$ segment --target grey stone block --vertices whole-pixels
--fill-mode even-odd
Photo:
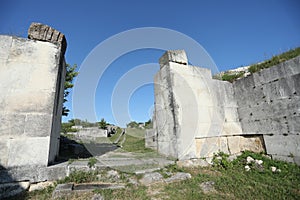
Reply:
[[[8,162],[8,166],[13,166],[34,165],[40,165],[47,166],[48,164],[48,159],[50,138],[48,137],[33,137],[31,138],[27,137],[23,137],[25,138],[19,137],[21,138],[14,139],[10,139],[9,142]]]
[[[161,182],[163,181],[163,177],[160,173],[156,172],[152,172],[154,173],[148,173],[144,175],[142,179],[141,178],[139,182],[143,185],[149,185],[154,183]]]
[[[166,51],[164,55],[159,59],[159,61],[161,68],[165,65],[170,62],[173,62],[182,64],[187,65],[188,62],[186,54],[184,50],[169,50],[171,51]]]
[[[48,114],[27,114],[26,117],[25,126],[25,130],[24,135],[25,135],[29,137],[47,137],[51,131],[52,121],[52,115]]]
[[[15,136],[19,137],[23,135],[24,134],[25,118],[26,118],[25,114],[20,113],[11,113],[7,114],[3,113],[0,113],[0,136],[7,136],[5,137]]]
[[[263,135],[266,147],[267,153],[268,154],[279,156],[300,156],[300,136],[298,135],[285,135],[287,136],[281,135],[275,135],[271,136],[267,135]]]

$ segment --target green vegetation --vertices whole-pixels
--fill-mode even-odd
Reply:
[[[90,158],[89,159],[88,164],[89,168],[90,168],[94,167],[98,160],[96,158],[92,157]]]
[[[95,175],[99,174],[99,171],[87,171],[89,172],[81,171],[72,171],[74,172],[70,173],[71,174],[63,179],[57,181],[58,184],[67,183],[72,183],[70,182],[77,183],[85,183],[97,181],[97,176]]]
[[[233,82],[244,75],[246,73],[242,71],[243,72],[230,73],[226,73],[226,72],[222,75],[222,79],[223,81],[227,81],[232,83]]]
[[[274,56],[270,59],[258,64],[256,64],[249,66],[248,71],[252,74],[266,68],[272,67],[273,66],[291,59],[296,57],[300,55],[300,47],[299,47],[283,53],[279,55]],[[243,71],[238,72],[232,71],[227,71],[225,72],[224,72],[219,75],[214,75],[213,78],[215,79],[232,82],[236,81],[238,78],[243,77],[243,75],[246,73]]]
[[[106,121],[104,119],[103,117],[99,123],[99,127],[102,129],[106,129],[107,124],[108,125]]]
[[[150,119],[146,122],[145,123],[145,128],[148,129],[154,128],[153,127],[153,123],[151,119]]]
[[[300,55],[300,47],[293,49],[289,51],[283,53],[279,55],[274,56],[270,59],[258,64],[251,65],[248,70],[250,71],[248,72],[254,73],[261,70],[262,69],[268,68],[270,67],[286,61],[296,57]]]
[[[148,152],[152,152],[154,150],[145,147],[145,140],[144,138],[136,137],[132,136],[127,134],[126,136],[126,140],[123,145],[123,147],[122,149],[129,152],[144,153]]]
[[[100,193],[106,199],[120,199],[125,200],[130,199],[146,199],[173,199],[177,200],[186,199],[261,199],[300,199],[300,167],[293,164],[281,161],[272,160],[268,157],[261,153],[260,154],[246,151],[241,155],[231,162],[228,155],[223,153],[216,154],[213,159],[214,163],[213,166],[207,167],[180,168],[176,165],[172,165],[158,171],[166,178],[171,175],[168,173],[187,172],[191,174],[192,178],[184,181],[171,183],[160,183],[145,187],[140,185],[135,186],[127,182],[129,177],[138,180],[143,177],[140,175],[121,173],[120,181],[128,184],[125,189],[113,190],[98,190],[88,193],[82,193],[73,199],[90,199],[96,193]],[[105,171],[96,171],[89,172],[75,171],[63,180],[57,181],[57,183],[70,183],[68,182],[81,183],[100,181],[97,175],[108,173]],[[25,199],[50,199],[54,187],[50,187],[42,191],[27,193]],[[201,184],[209,181],[213,181],[215,190],[208,193],[204,193],[201,188]],[[263,161],[259,166],[256,162],[247,163],[247,157]],[[270,167],[275,167],[281,171],[272,172]],[[251,169],[248,171],[244,170],[246,165],[249,165]],[[108,178],[106,181],[110,181]]]
[[[131,121],[131,122],[127,124],[127,128],[139,128],[139,124],[137,122],[133,121]]]
[[[70,92],[70,89],[73,88],[73,80],[78,74],[78,72],[76,72],[77,65],[70,66],[69,64],[66,64],[66,72],[64,88],[64,103],[68,100],[66,99]],[[64,106],[63,107],[62,114],[63,116],[67,116],[70,110]]]

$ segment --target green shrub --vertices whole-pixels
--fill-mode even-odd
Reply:
[[[286,61],[296,57],[300,55],[300,47],[293,49],[289,51],[283,53],[279,55],[274,56],[270,59],[258,64],[251,65],[248,70],[250,71],[248,72],[254,73],[261,70],[262,69],[268,68],[270,67]]]
[[[230,73],[226,73],[226,72],[222,75],[222,79],[223,81],[227,81],[232,83],[233,82],[244,75],[245,72],[243,70],[242,72]]]
[[[99,173],[96,171],[90,171],[86,172],[82,171],[74,171],[68,176],[61,180],[58,180],[57,182],[58,184],[67,183],[72,183],[70,182],[77,183],[83,183],[92,182],[97,180],[97,176],[95,176]]]
[[[97,162],[97,159],[93,157],[91,157],[91,159],[90,157],[87,165],[90,167],[88,168],[90,168],[94,167]]]

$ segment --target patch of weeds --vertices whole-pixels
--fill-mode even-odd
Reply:
[[[153,152],[153,150],[145,147],[145,140],[144,138],[134,137],[130,135],[126,135],[126,140],[123,145],[123,149],[126,151],[131,152],[145,153],[149,152]]]
[[[52,195],[53,192],[57,184],[52,185],[54,186],[49,186],[45,188],[42,190],[38,190],[30,192],[25,193],[23,197],[20,197],[20,199],[37,199],[42,200],[51,199]]]
[[[89,160],[87,164],[89,167],[90,168],[94,167],[97,162],[97,159],[95,157],[91,157],[90,159],[89,157]]]
[[[229,156],[230,155],[223,153],[225,152],[220,152],[216,154],[214,154],[212,162],[213,162],[213,166],[218,168],[225,169],[232,168],[233,166],[232,162],[228,160]]]
[[[248,72],[254,73],[259,71],[262,69],[268,68],[270,67],[286,61],[296,57],[300,55],[300,47],[296,48],[278,55],[274,56],[270,59],[258,64],[251,65],[248,70],[250,71]]]
[[[123,189],[113,190],[109,189],[103,190],[95,190],[96,193],[100,193],[103,197],[104,195],[104,199],[120,199],[125,200],[123,199],[134,200],[148,200],[152,199],[147,195],[147,188],[144,186],[132,187],[134,186],[130,186]]]
[[[85,183],[92,182],[97,180],[97,177],[98,171],[87,171],[89,172],[79,171],[80,170],[72,172],[69,176],[68,176],[63,179],[57,181],[58,184],[67,183],[72,183],[70,182],[77,183]]]
[[[245,72],[243,71],[239,72],[225,72],[222,76],[222,80],[225,81],[231,82],[231,83],[238,79],[238,78],[243,77],[243,76]]]

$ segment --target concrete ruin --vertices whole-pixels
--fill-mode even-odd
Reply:
[[[60,129],[63,99],[65,76],[66,71],[64,55],[66,48],[66,40],[63,34],[56,30],[48,26],[37,23],[32,23],[28,31],[28,39],[5,35],[0,35],[0,136],[0,165],[5,168],[28,166],[47,166],[53,162],[58,154],[59,149]]]
[[[258,152],[264,151],[272,157],[293,162],[300,164],[300,139],[299,135],[300,109],[300,57],[288,61],[256,73],[233,83],[212,79],[211,70],[188,65],[187,57],[184,51],[180,50],[166,52],[159,60],[160,68],[154,79],[155,99],[154,127],[153,131],[148,131],[146,137],[146,145],[157,150],[164,155],[171,156],[180,160],[186,159],[211,157],[220,151],[230,154],[236,154],[242,151],[247,150]]]

